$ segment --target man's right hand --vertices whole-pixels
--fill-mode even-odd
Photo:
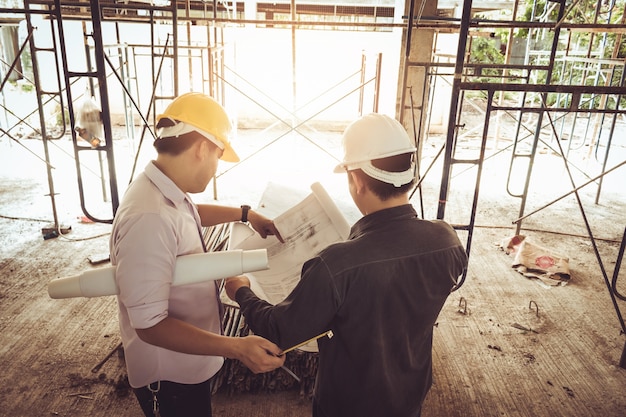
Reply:
[[[281,355],[281,349],[273,343],[266,339],[255,335],[238,338],[238,351],[236,357],[239,360],[255,374],[267,372],[271,371],[283,365],[285,360],[285,355]]]

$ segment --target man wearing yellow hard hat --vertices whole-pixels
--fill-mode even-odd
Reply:
[[[226,284],[227,295],[239,303],[248,325],[255,333],[275,342],[283,349],[332,330],[332,338],[318,338],[319,363],[313,401],[313,417],[367,416],[372,417],[420,417],[423,401],[432,383],[432,348],[433,326],[446,299],[467,265],[466,253],[455,231],[446,222],[420,220],[409,200],[409,193],[415,182],[415,147],[401,124],[391,117],[380,114],[370,114],[360,118],[348,126],[343,135],[344,158],[334,171],[345,173],[353,201],[363,215],[352,227],[348,240],[329,246],[303,265],[300,282],[284,301],[273,306],[258,298],[252,291],[246,276],[229,278]]]
[[[153,142],[158,155],[130,185],[116,213],[110,240],[111,263],[116,266],[116,282],[118,286],[119,322],[129,380],[145,416],[211,416],[210,380],[220,369],[226,357],[240,360],[255,373],[266,372],[281,366],[285,359],[277,356],[281,351],[275,344],[258,336],[228,337],[221,334],[221,306],[216,282],[210,282],[172,287],[176,257],[205,251],[200,228],[235,221],[247,221],[262,236],[279,235],[271,220],[245,206],[231,207],[193,203],[188,193],[202,193],[215,174],[219,159],[235,162],[239,159],[230,144],[231,123],[223,107],[209,96],[198,93],[187,93],[176,98],[157,119],[158,138]]]

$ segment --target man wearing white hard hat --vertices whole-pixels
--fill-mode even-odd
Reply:
[[[272,234],[280,237],[272,221],[244,206],[232,207],[193,203],[188,193],[201,193],[215,174],[219,159],[235,162],[239,159],[230,144],[231,123],[223,107],[210,97],[199,93],[188,93],[177,97],[157,119],[158,138],[153,142],[158,155],[130,185],[116,213],[110,240],[111,263],[117,267],[115,277],[118,288],[119,322],[129,380],[145,416],[167,416],[204,417],[211,416],[211,379],[221,368],[225,357],[239,359],[255,373],[270,371],[282,365],[285,359],[277,356],[281,351],[275,344],[258,336],[235,338],[222,335],[221,305],[215,281],[172,287],[176,260],[178,256],[204,252],[201,228],[234,221],[247,221],[263,237]]]
[[[331,245],[303,265],[299,284],[284,301],[273,306],[255,296],[245,277],[229,278],[225,286],[229,297],[238,302],[249,326],[257,334],[266,337],[284,349],[330,330],[333,338],[318,338],[319,364],[313,402],[313,417],[367,416],[372,417],[420,417],[423,401],[432,383],[432,348],[433,326],[446,299],[467,265],[467,255],[454,230],[445,222],[420,220],[409,201],[409,193],[415,182],[415,147],[401,124],[394,119],[381,114],[370,114],[357,120],[347,127],[343,136],[344,158],[334,171],[345,173],[353,200],[363,215],[352,227],[347,241]]]

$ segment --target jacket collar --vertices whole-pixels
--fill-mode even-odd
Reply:
[[[357,238],[370,231],[377,228],[384,227],[387,223],[398,220],[417,218],[417,213],[411,204],[405,204],[403,205],[389,208],[377,211],[362,217],[352,226],[349,238],[349,240]]]

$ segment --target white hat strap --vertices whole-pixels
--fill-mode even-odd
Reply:
[[[386,183],[392,184],[396,187],[400,187],[413,181],[415,177],[415,171],[413,166],[405,171],[401,172],[392,172],[383,170],[376,167],[371,164],[371,161],[365,161],[357,164],[345,166],[347,170],[362,169],[368,176]]]
[[[163,138],[168,137],[176,137],[192,132],[196,132],[198,133],[210,141],[223,150],[225,147],[224,143],[220,141],[213,135],[209,133],[195,127],[187,123],[181,122],[177,122],[175,125],[161,128],[159,132],[159,137]]]

